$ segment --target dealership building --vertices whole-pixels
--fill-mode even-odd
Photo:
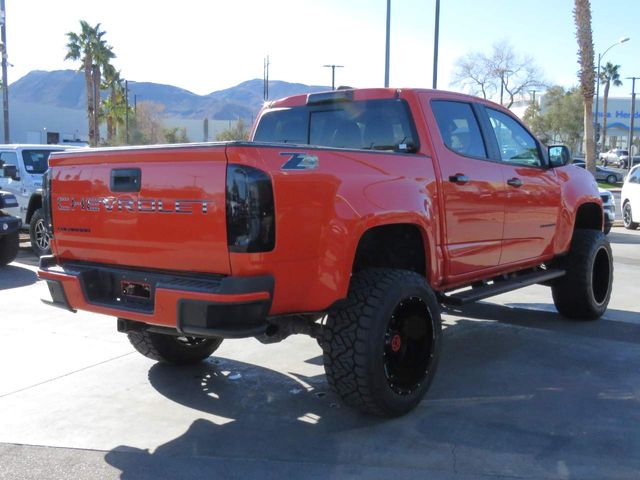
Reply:
[[[600,142],[606,149],[615,148],[627,148],[629,144],[629,138],[631,118],[631,97],[609,97],[608,102],[606,115],[607,119],[607,125],[606,138],[604,142]],[[640,143],[640,111],[640,102],[636,99],[634,118],[634,147]],[[597,123],[602,127],[605,112],[603,110],[604,106],[602,97],[600,97],[599,103]],[[633,155],[638,155],[637,147]],[[594,106],[594,115],[595,113],[595,104]]]
[[[631,96],[627,97],[609,97],[607,108],[607,126],[605,148],[607,150],[611,148],[627,148],[629,144],[629,140],[631,113]],[[636,98],[634,118],[634,145],[633,155],[640,155],[640,99]],[[533,100],[529,95],[524,95],[515,102],[510,109],[513,113],[522,118],[527,108]],[[604,116],[603,96],[599,96],[598,123],[601,129]],[[545,108],[544,93],[537,95],[536,102],[539,102],[542,112]],[[595,100],[593,111],[595,119]],[[600,150],[601,140],[598,141]],[[583,149],[582,142],[579,148]]]

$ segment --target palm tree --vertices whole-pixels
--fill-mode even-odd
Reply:
[[[101,88],[110,90],[109,97],[102,102],[102,108],[107,124],[107,143],[113,144],[117,134],[117,127],[123,124],[126,112],[124,89],[119,71],[114,68],[110,63],[103,66],[104,82]]]
[[[106,32],[100,30],[100,23],[93,28],[85,20],[80,21],[81,28],[80,33],[68,32],[67,54],[64,59],[78,60],[82,62],[79,71],[84,71],[86,88],[87,104],[87,112],[89,131],[89,142],[91,146],[97,146],[99,139],[97,100],[99,96],[99,91],[101,72],[101,67],[106,64],[115,56],[111,49],[103,38]]]
[[[602,151],[606,151],[606,144],[607,118],[608,98],[610,85],[621,86],[622,84],[619,71],[620,65],[614,65],[608,61],[600,73],[600,82],[604,84],[603,107],[602,137]]]
[[[576,26],[576,35],[579,48],[578,52],[578,56],[580,68],[579,74],[580,86],[580,92],[583,98],[584,126],[583,130],[585,151],[585,161],[587,170],[595,174],[595,152],[594,129],[592,118],[593,116],[593,101],[595,86],[594,52],[591,23],[591,15],[590,0],[574,0],[574,18]]]

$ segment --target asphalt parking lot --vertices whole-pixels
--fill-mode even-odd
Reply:
[[[325,383],[320,350],[314,340],[294,336],[277,345],[263,345],[252,339],[225,342],[212,358],[196,367],[178,368],[155,364],[132,350],[125,336],[116,332],[115,319],[83,312],[74,314],[44,305],[38,299],[47,295],[46,285],[36,279],[36,260],[24,244],[17,261],[0,272],[0,478],[15,479],[303,478],[421,479],[530,478],[623,479],[640,478],[640,312],[638,278],[640,267],[640,234],[615,227],[609,236],[615,256],[615,285],[609,310],[601,321],[583,323],[564,320],[555,312],[548,287],[534,286],[458,310],[446,310],[443,351],[439,371],[426,399],[414,412],[400,419],[384,420],[366,417],[340,405]]]

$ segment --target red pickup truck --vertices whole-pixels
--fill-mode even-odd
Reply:
[[[603,232],[603,208],[596,184],[589,172],[566,166],[571,158],[565,146],[544,147],[507,109],[478,98],[440,91],[409,89],[355,89],[296,96],[265,104],[248,142],[111,148],[53,153],[45,182],[45,207],[54,255],[41,258],[39,276],[47,281],[54,305],[112,315],[138,351],[152,359],[179,364],[198,362],[210,355],[225,338],[255,337],[266,343],[279,341],[294,333],[314,336],[322,347],[328,382],[347,404],[373,414],[391,416],[408,412],[423,398],[435,373],[441,346],[440,304],[462,304],[537,283],[549,285],[559,314],[578,320],[598,319],[608,307],[613,277],[612,252]]]

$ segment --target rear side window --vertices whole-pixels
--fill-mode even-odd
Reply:
[[[476,117],[470,104],[461,102],[434,100],[431,105],[443,141],[448,148],[462,155],[483,158],[487,158],[486,148],[484,143]]]
[[[415,152],[418,148],[418,141],[408,107],[404,101],[393,99],[358,101],[311,106],[304,106],[271,110],[264,113],[259,122],[253,140],[259,142],[271,142],[294,143],[343,148],[379,150],[402,152]]]
[[[51,153],[58,150],[23,150],[22,154],[25,168],[28,173],[35,174],[43,174],[48,168],[48,160]]]
[[[273,142],[282,143],[293,143],[306,144],[308,133],[308,116],[305,111],[298,109],[274,109],[264,114],[260,119],[254,138],[255,141]]]

